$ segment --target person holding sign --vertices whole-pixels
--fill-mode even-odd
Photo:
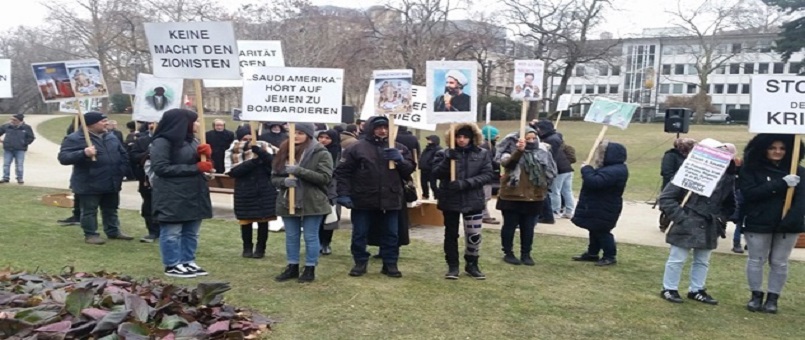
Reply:
[[[629,175],[628,169],[625,163],[627,158],[627,151],[623,145],[605,140],[596,147],[592,160],[594,165],[582,164],[581,168],[582,180],[582,186],[576,212],[571,222],[580,227],[589,231],[589,243],[587,251],[578,256],[572,257],[574,261],[596,262],[596,266],[607,266],[617,264],[616,257],[617,251],[614,236],[610,231],[615,228],[622,210],[623,202],[622,198]],[[599,254],[603,249],[603,257],[599,259]]]
[[[689,253],[693,250],[693,261],[690,272],[690,283],[687,298],[707,304],[715,305],[719,302],[707,293],[705,284],[707,277],[711,253],[717,246],[717,237],[726,238],[726,224],[735,209],[734,189],[736,166],[732,160],[725,173],[719,178],[714,190],[708,197],[691,192],[685,202],[685,197],[688,191],[669,182],[658,198],[661,211],[674,224],[667,229],[666,242],[671,245],[669,257],[666,262],[661,297],[669,302],[683,303],[678,291],[678,287],[684,264]],[[726,150],[726,146],[719,146]]]
[[[314,281],[316,267],[320,251],[319,228],[324,218],[332,209],[328,199],[328,187],[332,178],[333,168],[332,157],[325,147],[315,140],[315,126],[310,123],[296,123],[296,134],[282,143],[272,165],[271,182],[279,191],[276,207],[276,214],[282,217],[286,230],[286,253],[287,265],[283,272],[274,278],[279,282],[296,279],[301,283]],[[305,248],[305,260],[304,271],[299,275],[300,236],[304,233]],[[288,164],[291,142],[295,144],[295,158],[299,164]],[[294,212],[289,210],[289,188],[295,188]]]
[[[355,265],[348,274],[352,276],[363,276],[367,271],[367,265],[370,253],[366,251],[370,227],[382,229],[380,252],[383,261],[382,274],[397,278],[403,276],[397,266],[399,254],[398,234],[399,222],[399,214],[406,212],[403,191],[403,179],[411,175],[415,166],[410,153],[406,147],[399,143],[395,143],[395,148],[389,148],[389,119],[382,116],[375,116],[366,121],[363,136],[357,143],[345,149],[335,172],[337,183],[337,203],[351,210],[351,218],[353,225],[351,249]],[[395,169],[389,169],[389,161],[395,161]],[[378,225],[373,221],[384,221]]]
[[[746,272],[749,287],[752,293],[747,309],[754,312],[776,313],[778,309],[777,302],[787,279],[789,258],[800,233],[805,232],[804,220],[805,212],[805,184],[801,182],[801,177],[805,175],[805,168],[797,165],[795,174],[789,173],[794,157],[794,136],[779,134],[758,134],[747,145],[744,152],[744,162],[739,172],[738,187],[744,199],[741,209],[744,217],[743,233],[748,246],[748,254]],[[768,277],[766,302],[763,302],[764,294],[762,287],[764,267],[767,262],[770,266]],[[795,189],[789,211],[783,211],[786,204],[786,192],[790,187]],[[800,153],[796,159],[797,163],[801,162],[804,154]]]
[[[441,181],[437,206],[443,213],[445,226],[444,250],[448,268],[445,279],[457,280],[459,276],[459,251],[458,247],[459,217],[463,215],[463,223],[465,239],[465,272],[475,279],[484,280],[485,276],[478,267],[478,262],[482,238],[481,233],[483,214],[486,204],[483,193],[483,187],[492,179],[493,173],[490,152],[477,146],[484,140],[479,127],[473,123],[461,123],[446,132],[446,139],[455,138],[456,147],[445,149],[436,153],[433,162],[432,175]],[[455,179],[451,181],[451,160],[456,162]],[[455,136],[449,135],[455,131]]]

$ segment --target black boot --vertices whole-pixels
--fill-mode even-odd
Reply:
[[[757,312],[762,310],[763,306],[763,301],[764,293],[760,291],[752,291],[751,299],[750,300],[747,305],[747,309],[752,312]]]
[[[511,252],[506,252],[503,259],[504,262],[515,265],[520,265],[521,263],[521,261]]]
[[[381,270],[381,273],[387,276],[395,278],[399,278],[402,277],[402,274],[398,269],[396,264],[383,264],[383,266]]]
[[[531,258],[530,253],[522,253],[521,256],[520,260],[522,263],[523,264],[529,266],[534,266],[535,264],[534,260]]]
[[[299,276],[298,281],[300,283],[305,283],[314,281],[315,277],[315,266],[305,266],[302,274]]]
[[[367,271],[367,262],[357,262],[351,270],[350,269],[349,275],[355,277],[363,276]]]
[[[766,300],[763,306],[763,311],[766,313],[776,314],[778,309],[777,304],[779,296],[779,294],[772,293],[768,293],[767,296]]]
[[[457,265],[448,265],[448,271],[445,275],[445,279],[452,280],[457,280],[459,277],[459,266]]]
[[[243,247],[242,257],[247,258],[253,258],[253,252],[252,247],[253,249],[252,237],[253,233],[251,224],[245,224],[241,226],[241,235]]]
[[[254,253],[252,258],[265,258],[265,253],[266,245],[268,237],[268,222],[262,222],[258,224],[257,237],[257,241]]]
[[[293,279],[298,279],[300,274],[299,273],[299,265],[297,264],[289,264],[281,274],[275,277],[275,281],[282,282],[287,281]]]
[[[329,243],[324,243],[326,244],[322,244],[321,247],[320,254],[325,255],[330,255],[332,252],[332,250]]]
[[[474,262],[468,262],[465,266],[465,272],[470,276],[478,280],[483,280],[486,278],[484,274],[479,269],[477,261],[472,261]]]

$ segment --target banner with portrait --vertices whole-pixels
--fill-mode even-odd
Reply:
[[[157,78],[150,74],[144,74],[142,73],[138,75],[136,84],[137,88],[134,106],[133,119],[136,121],[153,122],[157,122],[161,120],[163,114],[168,110],[182,107],[182,96],[184,80],[177,78]]]
[[[431,124],[446,123],[473,122],[477,121],[477,61],[427,61],[426,66],[426,72],[428,103],[432,103],[427,123]]]

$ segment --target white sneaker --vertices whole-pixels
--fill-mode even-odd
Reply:
[[[573,214],[568,214],[566,213],[562,215],[562,218],[571,219],[573,218]]]
[[[170,267],[166,267],[164,272],[166,276],[176,277],[181,278],[193,278],[198,275],[181,264],[178,265]]]
[[[203,269],[194,262],[191,262],[183,265],[191,272],[197,276],[203,276],[208,275],[208,272]]]

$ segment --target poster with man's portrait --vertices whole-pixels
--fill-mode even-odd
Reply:
[[[375,115],[379,116],[394,115],[396,116],[410,114],[412,110],[412,91],[411,91],[413,72],[412,70],[377,70],[373,72],[374,84],[374,98],[373,102]]]
[[[426,65],[427,73],[427,85],[428,103],[432,103],[431,110],[432,114],[428,115],[428,124],[468,122],[475,122],[477,110],[477,63],[473,61],[428,61]]]
[[[544,62],[540,60],[514,60],[514,82],[511,96],[513,100],[530,101],[537,101],[542,99],[542,91],[541,87],[543,83],[544,73]]]
[[[181,108],[182,104],[181,98],[184,80],[176,78],[157,78],[150,74],[141,74],[138,75],[134,109],[133,115],[133,119],[137,121],[154,122],[158,122],[165,111],[176,108]]]

